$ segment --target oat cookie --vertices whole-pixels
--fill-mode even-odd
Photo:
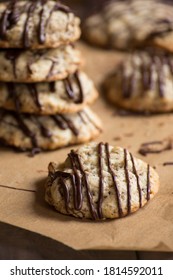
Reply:
[[[93,82],[89,79],[85,73],[77,71],[73,74],[69,75],[66,79],[54,82],[46,83],[32,83],[24,84],[6,83],[0,82],[0,107],[6,109],[26,113],[31,113],[45,115],[50,115],[58,113],[74,113],[82,110],[86,105],[91,103],[98,97],[98,93],[94,86]]]
[[[122,64],[119,65],[115,72],[106,79],[105,86],[105,91],[106,95],[111,102],[123,108],[135,111],[142,112],[162,113],[172,111],[173,109],[173,57],[171,54],[167,54],[160,52],[157,53],[153,52],[149,53],[145,52],[135,52],[127,57]]]
[[[71,45],[63,46],[55,49],[39,50],[33,50],[7,49],[0,49],[0,81],[9,82],[25,82],[23,83],[33,82],[52,81],[65,78],[71,73],[73,73],[78,69],[81,62],[80,52]]]
[[[103,10],[99,13],[88,18],[84,26],[83,30],[85,38],[91,43],[99,46],[106,47],[115,48],[124,50],[128,50],[132,48],[143,46],[145,44],[149,44],[154,43],[154,39],[156,38],[155,44],[157,43],[158,39],[165,35],[169,34],[169,32],[173,32],[173,7],[162,2],[153,0],[129,0],[125,1],[113,1],[106,5]]]
[[[76,151],[72,150],[69,154],[67,159],[64,164],[58,165],[54,163],[49,163],[49,173],[46,185],[46,193],[45,197],[47,202],[52,205],[61,213],[68,215],[72,215],[79,218],[85,218],[97,220],[119,218],[130,214],[142,207],[157,193],[159,186],[159,179],[155,170],[146,163],[134,157],[125,149],[118,147],[113,147],[108,144],[99,143],[101,144],[91,143],[80,148]]]
[[[63,147],[72,144],[84,143],[96,137],[101,131],[101,124],[99,119],[89,108],[85,108],[84,110],[78,113],[74,114],[68,114],[48,116],[38,116],[34,115],[20,114],[15,112],[11,113],[7,111],[3,110],[0,111],[0,140],[10,146],[13,146],[25,150],[32,150],[34,151],[40,149],[47,150],[51,150]]]
[[[78,39],[80,35],[80,27],[79,29],[80,20],[71,12],[69,8],[65,6],[58,1],[46,0],[38,0],[20,1],[13,0],[9,1],[1,1],[0,6],[0,48],[31,48],[35,49],[44,48],[57,48],[58,46],[72,42]]]

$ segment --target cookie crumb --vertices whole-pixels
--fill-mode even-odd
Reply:
[[[121,137],[117,136],[119,137],[114,137],[113,140],[116,141],[120,141],[121,139]]]

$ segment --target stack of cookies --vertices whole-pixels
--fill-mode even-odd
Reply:
[[[100,121],[97,117],[87,106],[95,100],[98,94],[92,82],[87,75],[79,70],[81,63],[81,57],[79,52],[72,43],[80,37],[80,20],[71,12],[69,8],[54,0],[16,1],[13,0],[0,2],[0,78],[0,141],[8,145],[24,150],[31,150],[33,155],[41,150],[50,150],[66,146],[70,144],[82,143],[88,141],[99,134],[101,127]]]

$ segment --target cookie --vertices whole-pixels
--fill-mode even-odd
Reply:
[[[88,42],[98,46],[105,47],[114,48],[124,50],[128,50],[131,48],[141,47],[145,44],[152,44],[154,37],[159,38],[173,30],[173,6],[153,0],[128,0],[126,1],[113,1],[106,5],[102,10],[102,11],[88,18],[85,23],[83,30],[84,36]]]
[[[170,54],[158,53],[136,52],[126,58],[122,64],[120,64],[114,73],[108,77],[105,83],[105,93],[109,100],[113,103],[123,108],[139,112],[144,112],[161,113],[168,112],[173,110],[173,56]]]
[[[6,109],[26,113],[46,115],[50,115],[58,113],[74,113],[82,110],[87,104],[91,104],[98,97],[98,93],[94,86],[93,82],[89,79],[85,73],[81,72],[76,72],[63,80],[47,83],[34,83],[22,84],[6,83],[0,82],[0,107]]]
[[[101,124],[98,118],[89,108],[85,108],[84,110],[78,113],[74,114],[68,114],[48,116],[38,116],[34,115],[20,114],[15,112],[11,113],[7,111],[3,110],[0,111],[0,140],[7,145],[15,147],[24,150],[32,150],[34,154],[34,152],[40,150],[52,150],[74,144],[84,143],[96,137],[101,131]]]
[[[33,50],[7,49],[0,49],[0,81],[9,82],[15,82],[28,83],[33,82],[52,81],[66,78],[70,73],[74,73],[78,69],[81,62],[80,52],[71,45],[63,46],[55,49],[39,50]]]
[[[134,157],[125,149],[118,147],[113,147],[108,144],[99,143],[101,144],[91,143],[80,148],[76,151],[72,150],[68,155],[68,157],[64,164],[58,165],[54,163],[49,163],[49,173],[46,185],[46,191],[45,198],[47,202],[55,207],[58,212],[68,215],[74,216],[78,218],[84,218],[97,220],[119,218],[126,216],[136,211],[145,205],[157,193],[159,186],[159,177],[153,168],[146,163]]]
[[[22,1],[1,1],[0,6],[0,48],[31,48],[35,49],[46,48],[57,48],[58,46],[72,42],[76,40],[80,37],[80,26],[79,28],[80,21],[70,10],[70,9],[57,1],[48,0]]]

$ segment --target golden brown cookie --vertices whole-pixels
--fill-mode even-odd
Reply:
[[[14,83],[0,83],[0,107],[6,109],[20,112],[25,113],[29,113],[45,115],[51,115],[59,113],[74,113],[82,110],[86,105],[90,104],[98,97],[98,93],[94,86],[93,82],[89,79],[85,73],[78,71],[68,76],[68,77],[63,80],[47,83],[30,83],[26,84]]]
[[[69,114],[46,116],[40,116],[24,114],[20,114],[15,112],[10,112],[2,110],[0,112],[0,139],[8,145],[24,150],[30,150],[37,151],[38,149],[47,150],[52,150],[64,147],[68,145],[84,143],[98,136],[101,131],[101,123],[99,119],[89,108],[85,108],[84,110],[75,114]]]
[[[0,49],[0,81],[8,82],[25,83],[40,82],[60,80],[66,78],[70,73],[74,73],[79,67],[81,64],[81,59],[80,52],[71,45],[66,45],[54,49],[36,50],[4,49]]]
[[[126,1],[110,1],[100,12],[89,17],[85,22],[83,30],[84,36],[88,42],[98,46],[105,47],[114,48],[123,50],[127,50],[138,47],[142,47],[146,44],[152,44],[153,42],[157,45],[167,45],[168,49],[171,44],[172,40],[167,42],[163,40],[168,36],[172,38],[173,30],[173,9],[172,5],[169,5],[160,1],[150,0],[128,0]]]
[[[35,49],[46,48],[56,48],[61,45],[69,43],[74,41],[78,39],[80,35],[80,27],[79,29],[80,20],[71,12],[69,8],[62,4],[58,1],[46,0],[40,0],[16,1],[13,0],[9,1],[1,1],[0,6],[0,48],[31,48]]]
[[[112,104],[113,103],[122,108],[139,112],[144,112],[161,113],[168,112],[173,110],[173,56],[170,54],[166,54],[162,52],[147,52],[136,52],[133,54],[128,55],[122,63],[117,67],[116,71],[109,76],[104,83],[105,87],[105,94]]]
[[[84,218],[97,220],[119,218],[130,214],[136,211],[145,205],[158,192],[159,184],[159,178],[155,170],[146,163],[134,157],[125,149],[118,147],[113,147],[108,144],[103,144],[91,143],[80,148],[76,151],[73,150],[69,153],[66,162],[62,164],[49,163],[49,174],[46,186],[46,201],[55,207],[57,211],[66,215],[71,215],[80,218]]]

